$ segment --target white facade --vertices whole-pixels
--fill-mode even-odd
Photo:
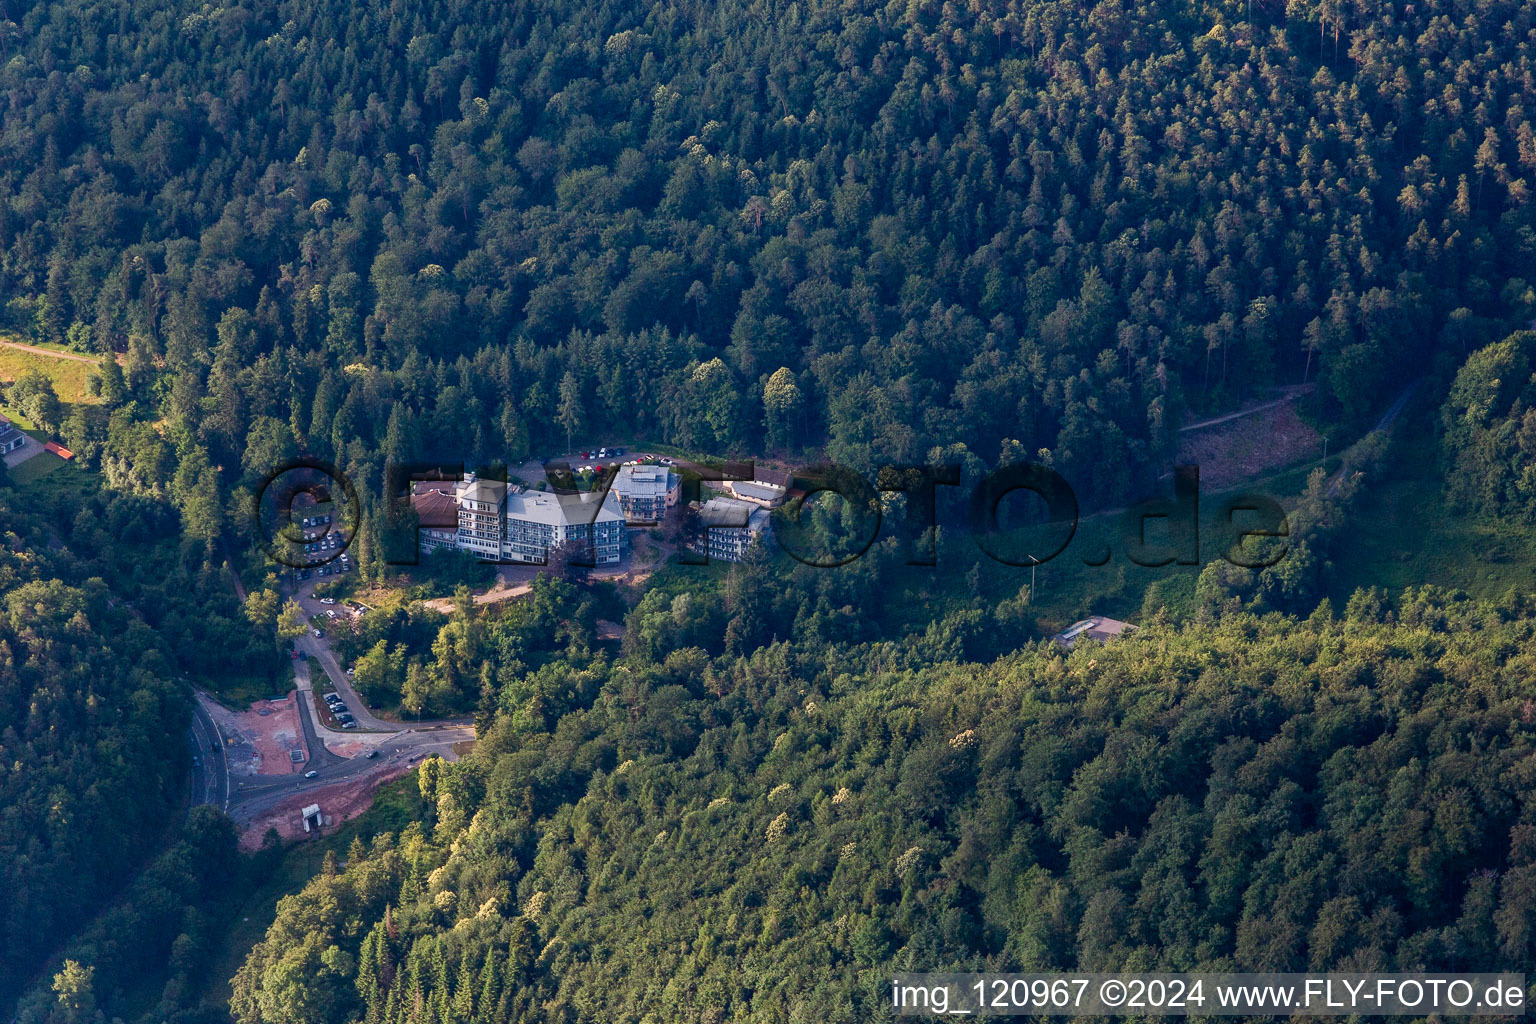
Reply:
[[[0,454],[5,454],[20,448],[26,443],[27,435],[18,429],[4,416],[0,416]]]
[[[709,558],[732,562],[740,562],[752,544],[761,538],[770,526],[770,513],[758,506],[731,498],[715,497],[699,506],[698,513],[701,532],[701,545]]]
[[[665,517],[666,510],[678,504],[681,492],[681,478],[667,466],[639,465],[624,465],[619,468],[610,491],[618,497],[620,509],[630,522],[656,523]]]
[[[472,475],[457,485],[454,494],[458,509],[458,527],[451,546],[476,555],[485,561],[545,564],[551,548],[572,545],[590,549],[594,565],[610,565],[620,563],[628,538],[616,495],[560,494],[527,490],[498,481],[475,479]],[[422,547],[449,546],[447,531],[422,529]]]

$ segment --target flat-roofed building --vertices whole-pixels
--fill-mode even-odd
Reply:
[[[595,493],[560,494],[526,489],[495,480],[479,479],[471,474],[458,482],[419,482],[412,486],[411,505],[417,516],[421,550],[450,547],[476,555],[484,562],[544,564],[552,547],[574,547],[598,566],[620,563],[627,543],[625,520],[616,495]]]
[[[1078,621],[1052,637],[1062,647],[1070,649],[1078,642],[1085,639],[1102,644],[1126,632],[1133,631],[1138,627],[1125,622],[1101,616],[1091,616],[1086,619]]]
[[[681,491],[681,478],[668,467],[656,465],[624,465],[619,468],[610,491],[616,495],[623,515],[629,522],[652,523],[662,521],[667,510],[677,504]]]
[[[592,493],[559,495],[550,492],[532,491],[495,480],[478,479],[471,475],[457,483],[436,483],[430,486],[414,485],[410,501],[417,517],[421,550],[450,547],[476,555],[485,562],[545,563],[551,548],[576,546],[599,566],[621,562],[628,535],[616,496]]]
[[[763,479],[756,479],[749,481],[728,481],[723,484],[725,490],[738,500],[750,503],[761,508],[775,508],[784,503],[788,492],[785,484]]]
[[[752,544],[760,539],[770,526],[770,513],[764,509],[732,498],[715,497],[697,507],[698,533],[696,545],[712,559],[734,562],[741,561]]]
[[[508,496],[505,508],[505,529],[501,551],[503,560],[538,563],[545,562],[551,547],[575,547],[589,553],[595,565],[615,564],[621,560],[627,536],[624,519],[616,496],[591,493],[558,495],[552,493],[519,489]]]

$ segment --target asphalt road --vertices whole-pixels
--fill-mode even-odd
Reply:
[[[198,701],[193,701],[194,710],[190,733],[195,761],[192,776],[191,796],[193,805],[211,804],[229,812],[229,774],[222,735],[217,725]]]
[[[403,729],[402,725],[385,721],[373,715],[359,696],[325,640],[316,638],[310,632],[295,641],[295,648],[306,653],[307,659],[298,663],[307,678],[310,670],[308,666],[318,664],[327,676],[358,722],[359,729],[377,732],[394,732]],[[307,598],[300,595],[300,603],[311,616],[322,610],[327,610],[311,597]]]
[[[265,776],[230,776],[220,729],[199,703],[195,708],[191,735],[200,763],[194,770],[192,802],[219,806],[238,822],[249,821],[307,788],[381,774],[398,765],[414,763],[434,753],[453,759],[455,744],[476,738],[473,724],[458,721],[418,723],[410,726],[385,721],[369,713],[325,641],[308,634],[294,643],[309,656],[295,663],[296,702],[309,757],[304,770],[317,772],[312,780],[302,773]],[[343,731],[328,728],[315,712],[313,666],[318,665],[340,693],[359,723],[359,729]],[[354,756],[341,756],[326,748],[325,739],[363,748]],[[311,614],[323,608],[311,595],[299,593],[300,602]],[[369,750],[378,751],[375,758],[366,757]]]

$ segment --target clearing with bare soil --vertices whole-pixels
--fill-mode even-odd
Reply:
[[[366,811],[379,787],[405,774],[414,767],[414,761],[402,761],[382,767],[378,773],[321,786],[301,789],[291,797],[264,811],[243,828],[240,835],[239,846],[242,851],[251,852],[259,848],[269,828],[274,828],[285,841],[306,835],[300,814],[303,807],[317,803],[328,824],[322,827],[322,833]]]
[[[292,774],[304,771],[309,753],[299,719],[294,692],[280,699],[254,701],[248,711],[236,712],[201,694],[197,698],[218,727],[224,742],[224,751],[231,775],[255,776]],[[297,761],[293,755],[296,750],[301,755]]]
[[[1322,455],[1323,437],[1298,417],[1294,400],[1268,403],[1245,414],[1227,417],[1181,434],[1178,458],[1179,465],[1198,465],[1202,489],[1222,489],[1307,458],[1317,458]]]

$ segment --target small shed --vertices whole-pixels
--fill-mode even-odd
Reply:
[[[318,804],[312,804],[302,808],[303,825],[305,832],[318,831],[323,823],[323,818]]]
[[[1086,639],[1102,644],[1126,632],[1136,630],[1135,626],[1125,622],[1101,616],[1093,616],[1075,623],[1052,638],[1064,648],[1071,649],[1080,639]]]

